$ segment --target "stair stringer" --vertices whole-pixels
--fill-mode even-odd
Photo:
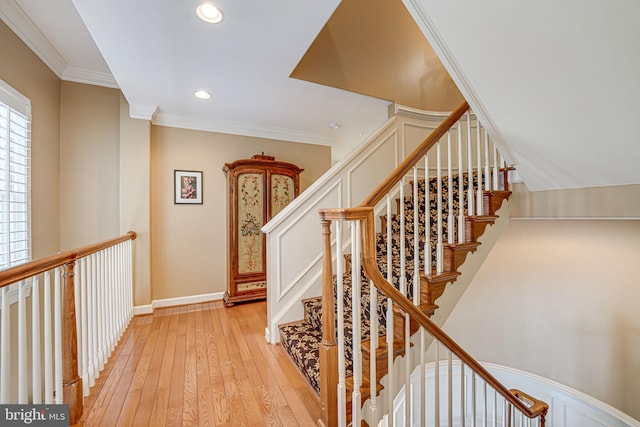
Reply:
[[[492,225],[488,226],[478,240],[481,244],[476,251],[468,254],[464,262],[458,269],[461,274],[454,283],[448,285],[442,295],[437,300],[438,307],[430,318],[438,327],[442,327],[458,302],[466,290],[495,244],[507,227],[509,220],[509,201],[505,200],[496,214],[498,217]],[[394,409],[388,407],[390,392],[395,398],[405,385],[406,373],[406,354],[395,358],[393,365],[393,383],[389,383],[389,377],[387,373],[380,381],[383,387],[376,399],[376,406],[374,414],[371,407],[371,399],[367,399],[363,404],[362,411],[363,416],[369,425],[377,425],[383,415]],[[409,376],[420,363],[420,334],[418,330],[411,338]],[[427,335],[426,349],[430,348],[432,339]]]

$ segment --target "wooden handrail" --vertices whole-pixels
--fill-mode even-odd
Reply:
[[[82,247],[72,251],[68,251],[35,260],[0,271],[0,289],[58,267],[63,267],[62,323],[63,332],[62,337],[62,355],[63,361],[62,374],[64,403],[69,405],[69,420],[72,425],[77,423],[83,414],[82,380],[78,374],[77,336],[76,319],[74,271],[76,260],[128,240],[136,239],[136,233],[131,231],[126,234],[118,237]]]
[[[74,250],[77,252],[77,257],[80,258],[87,256],[100,251],[107,248],[129,240],[135,240],[137,236],[137,233],[133,231],[130,231],[125,234],[121,236],[93,244],[87,245]]]
[[[419,146],[395,169],[393,173],[374,190],[359,206],[368,206],[373,207],[389,193],[392,189],[411,169],[446,133],[469,109],[469,104],[465,101],[431,132]]]
[[[71,251],[62,252],[57,254],[31,261],[0,271],[0,289],[20,281],[76,260],[128,240],[134,240],[137,236],[136,232],[130,231],[124,235],[97,243],[88,245]]]
[[[360,206],[356,208],[323,209],[319,211],[321,221],[342,220],[360,220],[363,226],[361,232],[363,246],[362,251],[363,268],[368,278],[375,284],[376,288],[387,296],[415,321],[461,360],[464,364],[470,368],[514,406],[529,418],[544,417],[548,409],[548,404],[541,402],[531,407],[527,406],[522,400],[503,385],[461,347],[434,323],[416,306],[393,286],[382,274],[377,266],[376,253],[374,207],[366,207]]]
[[[323,312],[333,312],[333,300],[330,243],[329,229],[331,221],[361,221],[362,257],[362,266],[367,276],[377,288],[443,345],[447,348],[489,385],[495,389],[511,405],[530,418],[539,418],[543,427],[548,409],[548,404],[516,390],[509,390],[434,323],[415,305],[392,285],[379,270],[376,253],[374,208],[403,178],[451,128],[469,109],[469,105],[464,102],[429,135],[396,169],[393,173],[356,207],[350,208],[320,209],[319,213],[325,236],[325,266],[323,282],[323,293],[327,293],[326,304],[323,300]],[[325,393],[321,384],[321,400],[324,392],[322,424],[332,426],[336,419],[335,408],[325,408],[326,404],[335,403],[335,396],[332,389],[336,386],[335,372],[331,371],[330,375],[321,375],[321,380],[328,389]],[[326,359],[335,345],[332,322],[328,325],[323,324],[323,333],[327,339],[323,341]],[[324,366],[334,366],[333,362],[327,361]]]
[[[20,281],[52,269],[63,265],[76,259],[76,253],[72,251],[65,252],[34,260],[0,271],[0,289]]]

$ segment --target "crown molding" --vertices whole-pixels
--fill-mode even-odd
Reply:
[[[14,0],[4,0],[0,2],[0,17],[19,38],[61,79],[67,66],[66,61],[47,39],[23,10]]]
[[[129,114],[130,118],[137,119],[149,120],[153,120],[158,113],[159,107],[155,105],[136,105],[129,105]]]
[[[67,66],[62,77],[63,80],[112,88],[119,89],[119,86],[111,73],[92,70],[84,68],[71,66]]]
[[[175,115],[160,113],[151,121],[155,125],[204,131],[271,139],[327,146],[331,146],[337,140],[302,131],[237,122],[225,122],[193,119]]]
[[[53,45],[49,42],[40,30],[17,3],[13,0],[2,0],[0,3],[0,18],[61,80],[69,81],[106,87],[113,88],[120,88],[111,73],[91,70],[68,65],[66,61]]]

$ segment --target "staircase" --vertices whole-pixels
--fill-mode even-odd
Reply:
[[[323,409],[322,425],[345,425],[350,422],[376,424],[393,409],[393,399],[403,386],[408,388],[412,371],[420,365],[424,366],[427,350],[444,346],[451,366],[453,356],[460,357],[463,376],[468,368],[475,379],[476,374],[502,396],[505,407],[514,408],[529,418],[539,418],[543,426],[546,405],[519,391],[508,391],[428,319],[439,309],[436,302],[444,293],[447,285],[457,281],[468,254],[478,249],[481,237],[498,218],[497,212],[510,195],[507,179],[509,169],[478,124],[473,134],[469,113],[464,124],[458,121],[468,109],[466,102],[448,118],[368,197],[358,207],[342,209],[319,209],[324,239],[323,284],[322,297],[303,298],[304,319],[279,325],[280,342],[309,383],[320,396]],[[408,405],[406,420],[416,419]],[[426,420],[423,405],[420,420]],[[510,416],[501,419],[510,426]],[[464,404],[459,417],[465,418]],[[435,407],[440,406],[437,391]],[[441,363],[436,349],[436,364]]]

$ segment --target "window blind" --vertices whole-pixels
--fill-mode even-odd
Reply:
[[[30,192],[30,101],[0,79],[0,269],[5,269],[12,266],[31,260]]]

